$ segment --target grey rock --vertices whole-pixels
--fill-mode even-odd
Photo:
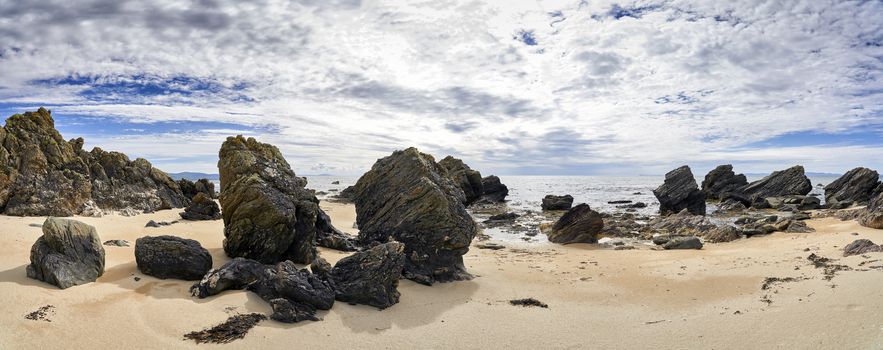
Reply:
[[[867,239],[858,239],[849,244],[843,248],[843,256],[846,257],[847,256],[858,255],[875,252],[879,252],[883,251],[883,246],[878,245]]]
[[[742,238],[742,232],[734,226],[724,225],[715,229],[714,229],[709,232],[704,236],[704,241],[712,243],[720,243],[734,241]]]
[[[568,211],[557,221],[553,225],[546,234],[551,242],[560,244],[583,243],[597,243],[598,236],[604,228],[604,220],[602,214],[593,210],[586,204],[579,204]]]
[[[833,182],[824,187],[826,203],[855,203],[864,204],[873,198],[874,192],[877,187],[880,183],[879,178],[879,174],[875,171],[867,168],[859,167],[851,170]]]
[[[48,218],[42,226],[43,235],[33,244],[30,255],[30,263],[25,270],[29,278],[40,280],[57,286],[62,289],[94,281],[103,274],[105,263],[105,252],[97,232],[94,227],[78,221],[56,218]]]
[[[692,236],[676,236],[678,237],[673,237],[663,244],[662,243],[662,247],[667,250],[678,249],[702,249],[703,245],[699,239],[699,238]]]
[[[776,171],[760,180],[752,182],[747,185],[740,188],[736,191],[753,200],[752,202],[759,198],[776,197],[782,197],[792,195],[797,195],[806,196],[813,188],[811,182],[805,175],[804,168],[798,165],[781,171]]]
[[[397,288],[405,262],[404,245],[398,242],[390,242],[375,246],[341,259],[332,269],[330,278],[336,290],[336,299],[344,302],[368,305],[383,309],[398,303],[400,295]]]
[[[448,178],[452,180],[464,193],[464,204],[468,205],[478,200],[483,195],[484,191],[481,173],[472,169],[461,160],[448,155],[438,163],[445,171]]]
[[[706,175],[701,185],[701,189],[706,193],[707,198],[714,199],[721,199],[722,194],[735,191],[739,188],[747,185],[748,183],[745,175],[741,174],[736,175],[731,164],[718,166]]]
[[[190,204],[185,209],[185,211],[180,213],[181,218],[192,221],[217,220],[221,218],[221,213],[219,205],[208,195],[202,192],[198,192],[193,198]]]
[[[874,198],[861,213],[858,217],[858,222],[863,226],[878,229],[883,229],[883,192]]]
[[[491,175],[486,177],[482,178],[482,186],[483,190],[482,201],[490,203],[500,203],[505,201],[506,196],[508,196],[509,191],[507,186],[501,182],[500,178],[494,175]]]
[[[674,214],[686,209],[691,213],[697,215],[705,215],[705,200],[706,196],[699,188],[689,167],[685,165],[671,171],[665,175],[664,183],[652,192],[660,202],[660,214],[665,215]]]
[[[212,268],[212,258],[208,251],[200,245],[198,241],[172,236],[164,235],[155,237],[145,236],[137,239],[135,245],[135,259],[139,270],[144,274],[163,279],[199,280]]]
[[[542,200],[541,206],[542,210],[567,210],[571,209],[574,199],[571,195],[565,195],[561,196],[553,195],[546,195]]]

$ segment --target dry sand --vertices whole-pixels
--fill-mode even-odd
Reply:
[[[159,349],[184,348],[390,348],[394,349],[433,348],[488,349],[492,348],[715,349],[773,348],[782,349],[883,349],[883,271],[870,267],[883,265],[883,253],[840,258],[840,249],[855,239],[864,237],[883,244],[883,232],[831,218],[809,221],[818,232],[805,234],[780,233],[722,244],[709,244],[702,251],[603,250],[591,245],[560,246],[551,244],[512,246],[500,251],[473,249],[464,257],[469,270],[477,276],[473,281],[440,284],[428,287],[404,280],[400,283],[401,302],[384,311],[338,302],[331,311],[319,313],[325,320],[290,325],[265,320],[242,339],[226,345],[199,345],[182,339],[183,334],[218,324],[232,314],[252,312],[270,313],[268,305],[250,292],[231,291],[203,300],[191,298],[187,290],[193,282],[155,279],[138,272],[133,257],[134,239],[147,235],[171,234],[198,240],[213,254],[215,268],[227,260],[222,250],[222,222],[183,222],[163,228],[144,228],[147,220],[177,220],[177,210],[130,217],[76,218],[97,227],[102,240],[126,239],[132,247],[106,247],[106,272],[97,282],[62,290],[24,276],[31,245],[42,232],[29,224],[42,224],[43,218],[0,217],[0,349],[66,348]],[[835,259],[857,270],[841,272],[829,282],[805,258],[811,253]],[[355,216],[353,206],[323,203],[336,226],[350,233]],[[508,299],[534,297],[550,305],[548,309],[511,306]],[[52,322],[27,320],[24,316],[49,303],[55,307],[47,316]],[[807,280],[779,284],[761,291],[765,277],[799,277]],[[322,255],[333,263],[347,254],[323,249]]]

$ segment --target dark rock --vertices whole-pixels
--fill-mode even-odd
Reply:
[[[718,227],[713,221],[702,215],[693,215],[686,208],[680,212],[674,215],[665,216],[654,218],[648,223],[648,227],[655,231],[671,234],[688,234],[701,236]]]
[[[198,241],[172,236],[164,235],[155,237],[145,236],[137,239],[135,245],[135,259],[139,270],[144,274],[162,279],[199,280],[212,268],[212,258],[208,251],[200,245]]]
[[[253,284],[248,286],[248,290],[254,292],[268,301],[278,298],[285,298],[292,302],[308,305],[320,310],[328,310],[333,306],[335,294],[328,281],[323,280],[318,276],[311,273],[306,269],[299,269],[292,261],[283,261],[270,269],[271,273]]]
[[[485,222],[485,223],[492,222],[500,222],[513,221],[519,217],[519,215],[513,212],[508,212],[506,213],[498,214],[490,216]]]
[[[558,196],[556,195],[546,195],[542,200],[541,206],[542,210],[567,210],[571,209],[574,199],[571,195]]]
[[[315,316],[317,308],[309,304],[293,302],[284,298],[275,298],[268,301],[273,311],[273,313],[270,318],[276,321],[286,323],[296,323],[302,321],[319,321],[319,318]]]
[[[218,198],[217,191],[216,193],[214,183],[207,179],[200,179],[195,182],[185,179],[179,179],[177,183],[183,194],[187,198],[191,200],[199,193],[203,193],[210,198],[214,199]]]
[[[158,228],[162,226],[154,220],[150,220],[145,226],[145,227]]]
[[[864,204],[873,198],[875,188],[879,185],[879,175],[876,171],[866,168],[860,167],[851,170],[824,188],[825,192],[825,198],[827,203],[855,203]]]
[[[344,190],[340,191],[337,195],[333,196],[333,199],[338,202],[345,203],[349,203],[353,201],[355,197],[355,186],[348,186]]]
[[[482,186],[483,190],[482,201],[492,203],[497,203],[504,202],[509,191],[507,186],[501,183],[501,180],[496,175],[491,175],[486,177],[482,178]]]
[[[319,246],[342,251],[354,251],[358,249],[358,244],[355,238],[339,230],[331,224],[331,219],[323,210],[318,209],[316,221],[317,238],[317,243]]]
[[[204,298],[221,293],[226,290],[242,290],[260,280],[268,279],[270,275],[274,273],[271,265],[265,265],[255,260],[240,258],[234,258],[221,266],[220,268],[211,270],[203,277],[201,281],[193,285],[190,290],[192,295],[199,298]]]
[[[721,199],[721,195],[728,192],[733,192],[742,187],[748,184],[746,177],[742,174],[735,175],[732,165],[727,164],[718,166],[707,174],[701,185],[701,189],[706,193],[707,198],[714,199]]]
[[[745,205],[741,202],[736,200],[729,199],[724,201],[719,204],[718,209],[714,212],[717,214],[730,214],[742,212],[747,209]]]
[[[129,242],[125,240],[121,240],[117,239],[118,240],[109,240],[104,242],[103,245],[108,246],[127,247],[129,246]]]
[[[625,204],[632,203],[632,201],[630,200],[616,200],[612,201],[609,201],[606,203],[611,204]]]
[[[208,195],[202,192],[198,192],[193,198],[191,202],[180,215],[183,219],[192,221],[211,220],[217,220],[221,218],[220,206]]]
[[[808,233],[816,231],[807,225],[805,221],[793,220],[788,226],[785,231],[789,233]]]
[[[329,280],[331,273],[333,267],[322,257],[318,257],[314,259],[310,266],[310,271],[324,280]]]
[[[548,308],[547,304],[533,298],[527,298],[523,299],[518,299],[510,300],[510,304],[516,306],[531,307],[535,307]]]
[[[416,148],[409,148],[377,161],[372,168],[359,179],[355,188],[355,202],[360,242],[367,245],[373,242],[383,243],[393,240],[404,243],[406,258],[404,277],[420,283],[430,284],[436,281],[446,281],[470,279],[471,275],[466,272],[462,259],[477,231],[477,226],[463,205],[465,201],[463,193],[451,180],[444,175],[444,170],[436,164],[432,156],[421,153]]]
[[[96,147],[90,153],[78,149],[78,155],[89,167],[92,184],[92,199],[100,208],[118,210],[129,208],[141,212],[184,207],[188,202],[175,181],[170,178],[167,174],[153,167],[147,160],[140,158],[130,161],[126,155],[118,152],[108,152]]]
[[[663,244],[662,243],[662,247],[667,250],[678,249],[700,249],[704,246],[698,238],[693,236],[676,236],[678,237],[673,237]]]
[[[268,263],[287,260],[307,264],[316,256],[316,220],[318,212],[318,199],[306,189],[306,179],[296,176],[283,156],[275,146],[261,143],[252,138],[245,139],[242,135],[228,138],[221,147],[219,165],[221,186],[220,201],[225,229],[224,251],[231,257],[245,257]]]
[[[883,192],[874,198],[861,213],[858,217],[858,222],[863,226],[878,229],[883,229]]]
[[[800,212],[796,212],[790,217],[794,220],[809,220],[811,217],[808,213]]]
[[[664,183],[652,192],[660,202],[660,214],[667,215],[677,213],[684,209],[695,215],[705,215],[705,195],[699,188],[689,167],[683,166],[673,170],[666,174]]]
[[[849,244],[843,249],[844,251],[843,256],[846,257],[846,256],[859,255],[874,252],[879,252],[883,251],[883,246],[877,245],[871,241],[867,239],[858,239]]]
[[[397,290],[398,282],[405,264],[404,245],[398,242],[383,243],[341,259],[331,271],[331,282],[335,286],[337,300],[345,302],[368,305],[383,309],[398,303],[400,294]]]
[[[340,181],[333,181],[331,184],[335,185],[339,185],[340,183]]]
[[[741,231],[735,227],[727,225],[725,225],[712,230],[704,236],[704,241],[712,243],[719,243],[728,242],[736,240],[741,239],[742,235]]]
[[[781,171],[776,171],[760,180],[752,182],[736,191],[752,199],[752,202],[759,198],[776,197],[782,197],[792,195],[799,195],[804,196],[812,190],[812,185],[809,179],[805,175],[803,167],[798,165]]]
[[[622,205],[616,206],[616,208],[623,209],[636,209],[643,208],[647,207],[647,204],[643,202],[637,202],[635,203]]]
[[[480,172],[473,170],[461,160],[448,155],[438,163],[446,172],[446,176],[454,182],[463,192],[465,196],[465,200],[464,204],[468,205],[478,200],[483,195],[484,191],[482,183],[482,178]]]
[[[604,227],[603,215],[593,210],[586,204],[579,204],[568,211],[555,223],[547,233],[549,241],[560,244],[581,243],[597,243],[598,236]]]
[[[81,222],[72,220],[55,218],[47,218],[42,227],[43,235],[34,243],[30,255],[30,264],[26,269],[27,277],[55,285],[62,289],[77,285],[93,282],[104,273],[105,261],[105,252],[95,228]]]

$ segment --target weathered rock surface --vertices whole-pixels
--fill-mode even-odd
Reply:
[[[876,171],[866,168],[860,167],[851,170],[824,188],[826,202],[830,205],[845,207],[852,203],[865,204],[873,197],[875,190],[880,183],[879,179],[879,175]]]
[[[858,217],[858,221],[861,225],[872,228],[879,229],[883,229],[883,193],[881,193],[872,200]]]
[[[430,155],[421,153],[415,148],[409,148],[377,161],[372,168],[360,178],[355,186],[355,202],[360,241],[366,245],[375,242],[385,243],[394,240],[404,244],[406,258],[404,276],[417,282],[427,284],[472,278],[465,270],[462,259],[477,231],[477,226],[463,205],[465,201],[463,191],[444,175],[444,171]]]
[[[553,195],[546,195],[542,200],[541,206],[542,210],[567,210],[571,209],[574,199],[571,195],[565,195],[561,196]]]
[[[221,192],[219,196],[225,228],[224,249],[228,256],[254,259],[264,263],[272,263],[287,260],[308,265],[316,255],[316,220],[318,212],[318,199],[309,191],[305,189],[306,179],[297,177],[283,156],[275,146],[261,143],[252,138],[237,136],[228,138],[221,147],[219,164]]]
[[[341,259],[331,271],[330,279],[336,291],[336,300],[352,303],[368,305],[383,309],[398,303],[400,295],[397,289],[399,279],[405,264],[404,245],[398,242],[383,243]]]
[[[883,251],[883,246],[878,245],[867,239],[858,239],[849,244],[843,248],[843,256],[846,257],[847,256],[858,255],[875,252],[879,252]]]
[[[356,239],[348,234],[341,231],[332,225],[330,217],[322,210],[320,208],[317,213],[316,226],[317,234],[316,238],[318,246],[344,251],[354,251],[358,249],[358,243]]]
[[[463,192],[465,196],[465,200],[464,204],[468,205],[478,200],[483,195],[484,191],[482,183],[482,177],[479,171],[473,170],[461,160],[448,155],[438,163],[446,172],[448,178],[452,180]]]
[[[728,242],[740,239],[742,235],[741,231],[736,227],[727,225],[723,225],[710,231],[704,235],[704,241],[712,243],[719,243]]]
[[[130,161],[126,155],[118,152],[107,152],[97,147],[87,153],[79,147],[74,147],[78,154],[89,166],[92,183],[92,198],[98,206],[104,209],[118,209],[129,208],[139,211],[151,212],[157,210],[185,207],[188,203],[188,199],[184,197],[177,184],[165,173],[153,167],[147,160],[140,158]],[[82,139],[78,139],[71,142],[82,145]]]
[[[749,198],[754,202],[759,198],[776,197],[783,197],[791,195],[797,195],[806,196],[812,189],[812,185],[809,179],[805,175],[804,168],[798,165],[781,171],[776,171],[760,180],[754,181],[736,191]]]
[[[28,277],[46,282],[57,286],[62,289],[94,281],[103,274],[105,263],[105,252],[95,228],[81,222],[67,219],[49,218],[44,223],[42,227],[43,234],[33,245],[30,255],[30,265],[27,266],[26,271]]]
[[[509,191],[507,186],[501,182],[501,180],[496,175],[492,175],[482,178],[482,188],[483,186],[482,202],[497,203],[504,202]]]
[[[748,184],[746,177],[742,174],[735,174],[732,165],[727,164],[718,166],[707,174],[702,182],[701,187],[702,191],[704,191],[707,197],[711,199],[721,199],[721,195],[728,192],[732,192]]]
[[[654,218],[648,223],[648,227],[654,231],[661,233],[674,234],[687,234],[701,236],[717,228],[716,224],[705,216],[691,214],[686,208],[680,212],[674,215]]]
[[[187,198],[191,200],[199,193],[203,193],[210,198],[216,199],[218,196],[213,182],[207,179],[200,179],[194,182],[188,179],[179,179],[177,183],[183,194]]]
[[[149,236],[138,238],[135,244],[135,259],[139,270],[144,274],[163,279],[199,280],[212,268],[212,258],[208,251],[200,245],[198,241],[172,236],[164,235],[153,237]]]
[[[221,218],[221,213],[220,208],[216,202],[208,195],[202,192],[198,192],[193,198],[191,202],[180,215],[183,219],[195,221],[206,220],[217,220]]]
[[[660,203],[660,214],[667,215],[677,213],[684,209],[695,215],[705,215],[705,201],[706,197],[705,193],[700,190],[689,167],[687,166],[682,166],[667,173],[663,184],[653,191],[654,194]]]
[[[702,249],[703,245],[698,237],[692,236],[673,236],[661,246],[666,250],[681,249]]]
[[[597,243],[598,235],[604,228],[604,224],[603,215],[593,210],[586,204],[580,204],[567,211],[546,233],[550,242],[562,244],[579,243]]]

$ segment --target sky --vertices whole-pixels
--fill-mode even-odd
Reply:
[[[733,163],[737,172],[762,173],[802,163],[811,172],[841,173],[857,165],[883,169],[883,1],[754,0],[412,1],[304,0],[299,1],[173,0],[136,1],[118,0],[0,0],[0,115],[5,117],[43,106],[52,110],[58,128],[66,138],[85,137],[87,146],[125,152],[131,157],[143,157],[167,172],[195,171],[217,173],[217,153],[226,136],[241,134],[278,146],[298,174],[359,175],[393,150],[414,146],[440,159],[451,153],[485,174],[564,175],[615,175],[658,174],[687,163],[699,174],[718,164]]]

